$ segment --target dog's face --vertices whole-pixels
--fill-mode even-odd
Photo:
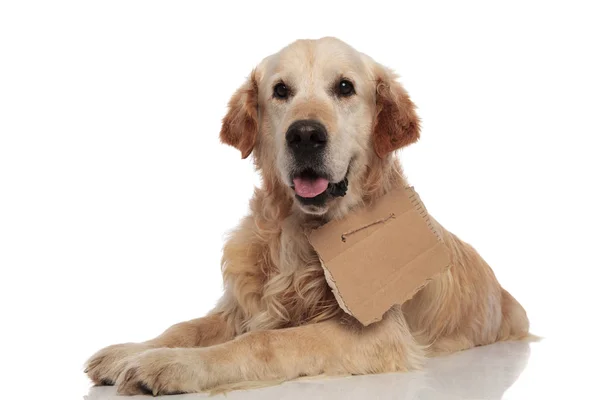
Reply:
[[[318,40],[305,40],[296,42],[262,61],[244,86],[237,91],[230,103],[230,110],[223,122],[221,137],[223,141],[240,149],[245,159],[254,149],[257,166],[263,172],[275,176],[277,183],[285,186],[299,209],[309,214],[324,214],[333,208],[346,209],[360,200],[362,190],[360,182],[373,158],[385,159],[394,150],[417,140],[419,135],[418,120],[412,103],[391,72],[337,39],[326,38]]]

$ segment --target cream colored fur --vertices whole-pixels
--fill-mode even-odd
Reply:
[[[427,356],[457,351],[502,340],[522,339],[528,336],[528,321],[525,311],[513,297],[500,286],[490,268],[474,249],[440,226],[452,260],[451,269],[436,278],[410,301],[389,311],[380,322],[364,328],[340,309],[325,281],[318,258],[306,239],[305,233],[328,220],[343,217],[351,208],[368,204],[391,189],[407,184],[393,150],[418,140],[419,122],[409,97],[390,71],[335,38],[296,42],[264,60],[232,98],[229,111],[223,122],[221,140],[238,148],[246,158],[251,152],[263,182],[250,202],[251,212],[230,235],[224,248],[222,266],[225,291],[217,306],[208,316],[175,325],[156,338],[143,343],[114,345],[101,350],[88,360],[86,372],[95,384],[117,384],[119,393],[130,394],[146,393],[162,394],[202,391],[224,386],[239,387],[243,381],[277,382],[302,376],[376,373],[416,369]],[[325,166],[335,179],[342,180],[350,164],[348,195],[330,201],[323,208],[307,207],[295,202],[289,179],[290,157],[286,152],[283,134],[292,121],[303,118],[319,119],[326,127],[331,141]],[[327,91],[340,75],[353,80],[357,95],[343,101]],[[288,102],[273,101],[272,85],[282,79],[296,91]]]

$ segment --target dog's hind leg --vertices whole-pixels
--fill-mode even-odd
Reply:
[[[519,340],[530,336],[529,331],[529,321],[525,310],[517,300],[505,290],[501,288],[502,292],[502,322],[497,340],[499,341],[508,340]]]

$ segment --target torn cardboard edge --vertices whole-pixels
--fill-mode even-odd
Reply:
[[[312,231],[307,237],[317,252],[327,281],[340,307],[347,313],[353,316],[365,326],[380,320],[385,312],[395,305],[400,305],[409,300],[438,274],[450,267],[450,257],[439,233],[414,187],[395,189],[383,196],[370,207],[353,211],[343,219],[332,221]]]

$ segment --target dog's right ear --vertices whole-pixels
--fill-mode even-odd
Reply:
[[[258,86],[255,69],[248,79],[234,94],[230,100],[228,105],[229,109],[222,121],[222,127],[220,133],[220,138],[222,142],[232,146],[240,150],[243,159],[247,158],[251,153],[255,145],[258,134]]]

